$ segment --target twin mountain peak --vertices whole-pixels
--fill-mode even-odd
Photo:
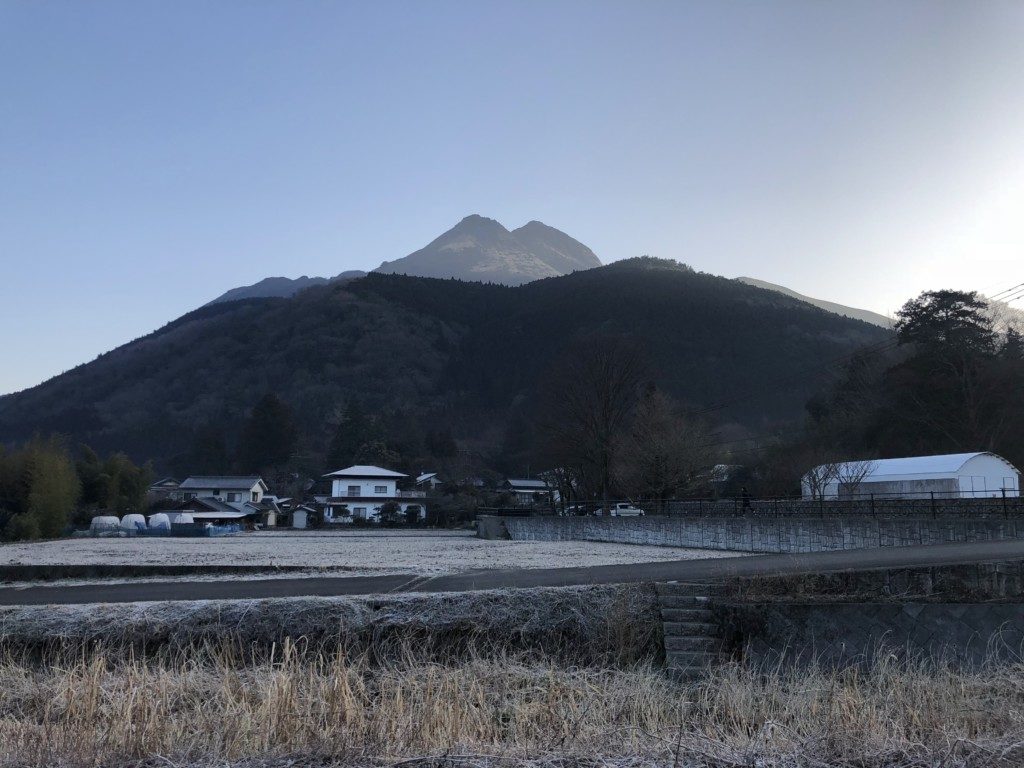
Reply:
[[[560,230],[535,220],[511,231],[496,220],[474,214],[465,217],[456,225],[419,250],[396,260],[383,262],[374,272],[436,278],[495,283],[514,286],[602,266],[601,262],[590,248]],[[309,287],[365,276],[365,272],[353,270],[343,272],[331,278],[302,276],[298,278],[270,277],[251,285],[231,289],[209,304],[248,298],[289,297]],[[891,327],[890,319],[872,312],[848,307],[798,294],[784,287],[751,278],[740,277],[739,282],[782,293],[825,310],[885,327]]]
[[[466,217],[456,225],[419,250],[395,261],[385,261],[374,272],[519,285],[536,280],[601,266],[601,262],[591,249],[563,232],[538,221],[532,221],[511,231],[495,220],[474,214]],[[361,271],[348,271],[330,278],[304,276],[299,278],[271,277],[249,286],[232,289],[210,303],[257,297],[289,297],[306,288],[339,280],[364,276]]]

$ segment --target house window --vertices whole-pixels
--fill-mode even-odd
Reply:
[[[387,488],[386,485],[376,485],[375,488],[375,493],[379,494],[383,494],[387,492]]]
[[[240,494],[236,493],[227,493],[227,502],[235,502],[239,501]]]
[[[366,520],[366,516],[367,508],[363,507],[357,507],[353,509],[354,515],[355,518]]]
[[[361,487],[358,485],[349,485],[348,488],[347,495],[351,497],[357,497],[361,495]]]
[[[253,491],[252,493],[251,491],[251,501],[256,502],[260,501],[259,500],[257,491]]]

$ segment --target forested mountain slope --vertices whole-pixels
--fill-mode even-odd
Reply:
[[[358,270],[344,271],[332,278],[314,277],[303,276],[298,278],[276,277],[268,277],[250,285],[237,287],[229,290],[208,303],[212,304],[250,298],[290,298],[301,291],[311,287],[364,276],[366,273]]]
[[[248,299],[211,305],[34,388],[0,399],[0,442],[17,442],[37,433],[59,432],[102,451],[124,450],[137,460],[155,459],[159,468],[188,447],[199,429],[215,428],[234,441],[249,409],[267,392],[274,392],[295,411],[303,451],[321,456],[343,405],[355,396],[367,409],[388,414],[414,438],[416,432],[442,425],[453,428],[456,438],[499,432],[511,413],[529,414],[540,380],[572,351],[574,340],[601,335],[627,336],[648,353],[656,384],[690,405],[703,406],[758,389],[766,382],[807,369],[888,335],[883,329],[823,311],[780,294],[693,271],[672,262],[636,259],[514,287],[481,283],[376,274],[343,283],[312,287],[291,298]],[[764,387],[764,392],[715,415],[757,428],[769,421],[796,417],[819,382],[810,379],[783,387]]]
[[[860,320],[888,329],[893,327],[894,321],[888,317],[868,310],[851,307],[836,303],[810,297],[779,285],[749,277],[740,277],[736,279],[746,284],[778,292],[828,311],[848,317]]]

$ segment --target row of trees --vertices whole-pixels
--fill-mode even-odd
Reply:
[[[211,424],[196,429],[190,449],[173,460],[170,468],[177,475],[238,473],[259,474],[272,478],[295,473],[312,475],[354,464],[372,464],[390,467],[402,467],[417,471],[416,462],[431,466],[456,455],[457,448],[450,428],[420,430],[417,421],[398,413],[390,417],[368,411],[357,397],[352,397],[338,415],[325,451],[303,453],[300,430],[293,410],[274,393],[268,393],[256,403],[243,421],[235,445],[230,445],[223,430]]]
[[[559,467],[553,474],[563,497],[607,500],[613,497],[662,499],[696,490],[707,492],[710,467],[719,461],[742,466],[735,490],[744,484],[760,495],[800,494],[800,479],[807,473],[812,492],[834,480],[851,487],[862,481],[876,458],[989,450],[1020,466],[1024,463],[1024,337],[1007,317],[995,324],[990,303],[974,292],[929,291],[906,303],[897,316],[894,338],[864,348],[838,367],[837,379],[809,401],[803,426],[782,425],[780,438],[762,439],[758,450],[727,454],[707,423],[687,411],[651,384],[652,374],[637,340],[624,337],[600,337],[570,344],[556,369],[549,375],[533,429],[518,428],[514,436],[517,444],[532,443],[534,466]]]
[[[34,438],[20,449],[6,450],[0,445],[0,537],[10,540],[59,537],[71,523],[85,524],[95,512],[101,510],[121,514],[145,509],[147,490],[153,479],[149,466],[138,467],[122,454],[114,454],[102,459],[86,446],[81,447],[77,462],[60,438]]]
[[[651,370],[639,345],[629,338],[601,336],[575,342],[558,367],[548,377],[536,423],[537,462],[557,469],[553,471],[562,499],[599,499],[606,505],[611,497],[624,496],[663,500],[691,489],[714,461],[715,449],[708,426],[687,412],[651,382]]]
[[[975,293],[945,290],[926,292],[905,304],[898,314],[893,341],[863,350],[838,368],[835,380],[808,403],[808,415],[802,430],[779,441],[761,455],[745,457],[757,470],[750,478],[762,494],[798,492],[800,474],[815,466],[828,467],[839,461],[989,450],[1020,466],[1024,465],[1024,341],[1012,318],[994,324],[990,304]]]

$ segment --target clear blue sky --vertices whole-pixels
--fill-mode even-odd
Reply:
[[[605,261],[643,254],[679,259],[708,272],[759,277],[828,299],[889,313],[922,289],[950,286],[996,291],[1024,279],[1024,2],[726,2],[615,2],[540,0],[517,2],[55,2],[1,1],[0,9],[0,393],[30,386],[161,325],[230,288],[271,275],[328,275],[404,256],[474,211],[513,227],[537,218],[583,240]]]

